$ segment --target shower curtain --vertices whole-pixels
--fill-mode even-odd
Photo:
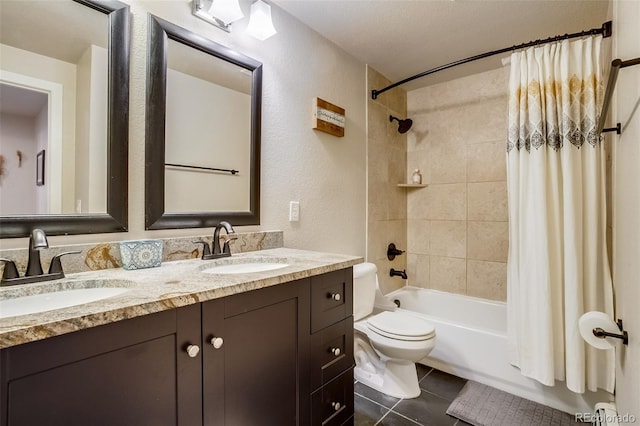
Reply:
[[[570,42],[566,40],[513,53],[511,59],[507,156],[507,177],[510,243],[507,270],[509,359],[524,375],[552,387],[556,380],[565,381],[568,388],[578,393],[599,388],[614,392],[614,350],[600,351],[586,344],[579,334],[578,319],[585,311],[598,310],[613,315],[613,292],[606,243],[606,151],[596,128],[604,91],[601,61],[601,36]]]

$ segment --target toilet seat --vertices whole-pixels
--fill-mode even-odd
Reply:
[[[367,324],[370,330],[379,335],[392,339],[408,341],[418,341],[427,340],[433,338],[435,334],[435,327],[427,321],[417,317],[396,311],[384,311],[380,313],[367,318]]]

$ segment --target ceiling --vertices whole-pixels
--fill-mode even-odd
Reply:
[[[16,86],[10,84],[0,83],[0,113],[10,114],[27,117],[34,118],[48,105],[48,95],[42,92],[36,90],[32,90]]]
[[[107,49],[108,23],[107,15],[75,2],[65,2],[46,0],[40,1],[8,0],[0,0],[0,42],[6,45],[51,57],[70,63],[75,64],[91,44]]]
[[[489,51],[496,50],[538,39],[600,27],[607,19],[610,0],[354,0],[272,0],[275,4],[342,48],[361,61],[368,64],[394,82],[442,65]],[[403,86],[408,90],[500,67],[504,54],[469,63],[416,80]]]

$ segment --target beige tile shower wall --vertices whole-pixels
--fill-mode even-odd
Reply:
[[[397,122],[389,123],[389,115],[406,118],[406,92],[399,87],[384,93],[375,100],[370,99],[371,89],[380,89],[392,83],[372,68],[367,67],[368,96],[367,107],[367,212],[368,223],[367,230],[367,261],[377,264],[380,287],[384,294],[406,285],[406,281],[398,277],[389,277],[390,268],[404,270],[406,267],[407,255],[397,256],[394,261],[389,261],[386,256],[387,245],[393,241],[399,249],[405,250],[407,246],[407,194],[405,189],[399,188],[396,184],[405,182],[407,165],[406,160],[407,136],[397,133]]]
[[[407,94],[408,115],[415,123],[408,134],[406,180],[415,168],[421,169],[427,188],[410,190],[407,195],[407,271],[410,285],[502,301],[506,300],[506,267],[508,240],[505,139],[507,131],[508,67],[491,71],[411,91]]]

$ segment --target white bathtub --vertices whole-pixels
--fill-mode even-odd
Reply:
[[[569,413],[592,413],[596,402],[613,400],[612,395],[603,391],[595,393],[576,394],[568,390],[562,381],[553,387],[545,386],[520,374],[518,369],[510,365],[507,354],[506,319],[506,303],[492,301],[461,295],[408,286],[387,295],[388,299],[400,301],[400,309],[425,318],[436,326],[436,345],[432,352],[421,363],[458,376],[479,382]]]

